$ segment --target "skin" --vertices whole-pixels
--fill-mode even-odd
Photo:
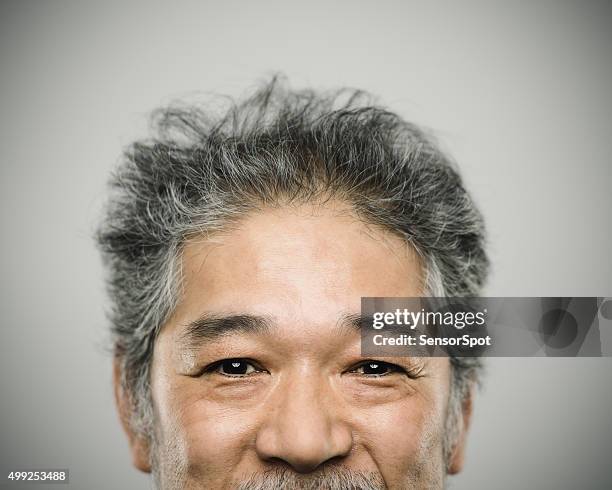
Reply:
[[[295,478],[294,485],[311,483],[316,477],[336,469],[365,473],[379,480],[379,487],[393,489],[442,488],[446,474],[460,471],[472,403],[466,400],[459,436],[450,460],[445,462],[442,449],[450,382],[450,364],[446,358],[402,358],[366,359],[361,357],[359,331],[340,325],[344,314],[359,314],[361,296],[420,296],[423,290],[422,266],[415,251],[399,237],[358,220],[344,205],[328,202],[323,206],[313,204],[267,209],[247,216],[230,230],[210,238],[194,238],[185,245],[182,260],[183,290],[178,306],[156,340],[152,367],[151,386],[156,420],[154,445],[132,433],[128,424],[129,410],[125,395],[116,384],[117,402],[130,442],[135,466],[144,471],[154,471],[162,488],[233,489],[250,478],[258,479],[267,472],[282,471]],[[186,336],[190,324],[203,316],[251,315],[266,318],[270,328],[264,331],[234,331],[213,339],[195,340]],[[223,359],[234,359],[243,375],[232,375]],[[378,360],[378,372],[366,363]]]

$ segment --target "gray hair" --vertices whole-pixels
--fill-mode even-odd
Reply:
[[[115,355],[122,369],[122,386],[133,402],[132,429],[149,436],[152,422],[149,376],[155,338],[177,304],[180,288],[180,248],[190,236],[211,234],[239,220],[245,213],[265,207],[332,198],[348,203],[362,220],[383,227],[404,238],[419,253],[425,266],[427,293],[433,296],[478,296],[485,280],[489,263],[484,248],[484,224],[454,165],[423,130],[375,104],[366,92],[346,89],[328,93],[290,90],[285,82],[275,77],[240,104],[223,97],[205,105],[178,103],[154,112],[152,120],[153,138],[133,143],[125,152],[124,159],[111,180],[112,194],[97,237],[108,271],[107,282],[112,303],[111,320]],[[449,409],[455,420],[460,414],[461,403],[478,375],[480,361],[469,358],[452,358],[453,380]]]

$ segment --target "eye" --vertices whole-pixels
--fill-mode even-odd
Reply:
[[[226,359],[218,362],[209,367],[206,371],[211,372],[215,372],[222,375],[230,377],[245,377],[257,372],[261,372],[262,370],[255,366],[253,363],[246,359],[236,358],[231,359]]]
[[[360,364],[354,368],[351,372],[370,377],[378,377],[385,376],[391,374],[395,372],[405,372],[405,370],[399,366],[389,363],[381,361],[369,360]]]

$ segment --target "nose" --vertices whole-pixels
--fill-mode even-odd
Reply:
[[[278,386],[275,393],[271,398],[266,418],[258,432],[256,442],[256,451],[261,459],[267,461],[281,461],[291,466],[296,472],[305,473],[313,471],[325,462],[347,456],[353,446],[353,439],[350,427],[343,419],[339,404],[334,397],[330,387],[325,382],[310,376],[310,380],[302,378],[299,383],[288,383],[288,386]]]

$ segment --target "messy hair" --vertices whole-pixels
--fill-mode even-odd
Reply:
[[[111,181],[111,195],[97,238],[105,260],[112,309],[110,313],[115,357],[121,368],[121,385],[133,403],[132,429],[151,436],[152,416],[149,376],[156,336],[175,308],[180,292],[180,260],[182,247],[190,237],[214,234],[256,209],[333,198],[347,204],[361,220],[393,232],[407,241],[423,259],[426,295],[451,296],[478,295],[485,280],[489,263],[484,248],[484,222],[465,188],[455,166],[425,131],[373,102],[372,97],[361,90],[345,89],[329,92],[290,89],[285,81],[275,77],[239,103],[223,96],[207,102],[176,103],[152,113],[152,137],[130,144]],[[477,378],[481,363],[472,358],[452,358],[451,410],[456,420],[462,401]]]

